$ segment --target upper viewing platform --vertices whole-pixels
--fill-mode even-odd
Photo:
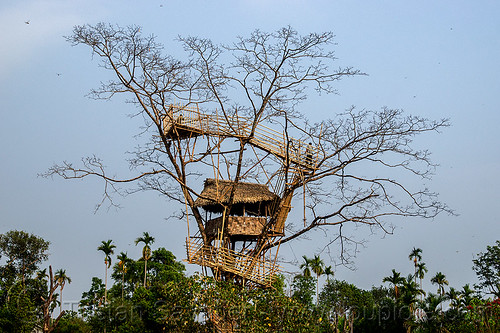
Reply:
[[[172,139],[178,138],[183,139],[202,135],[241,138],[249,138],[249,143],[256,147],[277,157],[284,161],[288,158],[290,162],[299,166],[305,169],[314,170],[318,163],[320,152],[319,148],[309,143],[289,137],[287,143],[285,133],[276,131],[261,124],[258,124],[255,129],[253,135],[251,135],[252,125],[252,120],[248,118],[237,116],[228,117],[218,114],[210,114],[202,113],[197,105],[193,106],[170,105],[168,114],[163,118],[163,127],[165,135]]]

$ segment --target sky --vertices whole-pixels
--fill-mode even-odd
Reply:
[[[379,109],[385,106],[433,119],[450,118],[451,127],[418,139],[416,143],[432,152],[432,160],[439,165],[432,181],[425,184],[440,194],[440,199],[456,211],[456,216],[443,214],[431,220],[398,219],[392,236],[360,228],[351,232],[363,242],[354,261],[355,270],[336,265],[335,277],[366,289],[380,285],[393,268],[407,275],[414,269],[407,257],[414,246],[423,249],[423,259],[429,270],[424,289],[437,292],[428,280],[438,271],[443,272],[455,289],[477,281],[472,268],[473,257],[500,238],[500,221],[496,211],[500,197],[500,151],[497,131],[500,120],[500,33],[500,1],[301,1],[297,0],[173,1],[162,0],[134,1],[5,0],[0,3],[0,137],[0,233],[15,229],[33,233],[51,242],[49,263],[55,269],[64,268],[73,281],[64,290],[65,302],[78,302],[82,292],[88,290],[93,276],[104,278],[103,255],[96,250],[102,240],[112,239],[118,249],[138,259],[142,248],[134,246],[134,240],[146,230],[156,238],[153,248],[162,246],[173,252],[179,260],[185,258],[186,222],[172,219],[172,204],[154,193],[144,192],[119,199],[120,209],[93,210],[101,198],[103,186],[97,179],[74,181],[38,177],[55,163],[66,161],[78,163],[82,157],[94,154],[102,158],[108,168],[118,174],[128,170],[126,152],[134,148],[140,122],[127,116],[135,110],[121,98],[108,101],[91,100],[85,95],[108,77],[88,48],[71,46],[63,37],[71,35],[73,26],[103,22],[122,25],[140,25],[145,34],[154,34],[170,53],[181,57],[177,36],[199,36],[227,44],[255,30],[272,31],[289,25],[301,33],[332,31],[336,36],[335,54],[340,67],[352,66],[369,75],[339,80],[336,95],[310,96],[301,109],[312,121],[327,118],[354,105],[360,108]],[[320,253],[321,239],[304,239],[281,248],[279,253],[289,261]],[[188,274],[199,270],[199,266],[187,265]],[[322,251],[325,264],[336,264]],[[298,272],[300,268],[288,266],[286,272]]]

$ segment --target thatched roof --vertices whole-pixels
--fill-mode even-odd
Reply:
[[[200,197],[195,201],[195,206],[202,207],[207,211],[218,212],[222,211],[222,205],[228,204],[229,199],[233,185],[236,186],[233,201],[233,209],[243,205],[251,210],[256,211],[259,207],[267,205],[279,197],[270,191],[266,185],[252,183],[238,182],[237,184],[232,181],[210,179],[206,179],[203,190]]]

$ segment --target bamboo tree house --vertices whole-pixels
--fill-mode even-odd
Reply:
[[[266,185],[260,184],[240,182],[236,183],[230,181],[211,179],[206,179],[204,189],[195,203],[196,207],[201,207],[207,212],[211,214],[218,214],[218,217],[208,220],[205,227],[208,236],[215,237],[225,229],[225,233],[230,240],[233,248],[236,241],[252,240],[261,235],[271,216],[274,203],[279,200],[278,196],[270,191]],[[222,215],[230,204],[227,220]],[[273,232],[275,236],[283,236],[283,230]],[[232,202],[230,202],[230,196],[234,186],[234,192]]]
[[[318,162],[319,148],[294,139],[260,124],[252,128],[252,122],[247,118],[236,116],[232,117],[202,113],[197,106],[189,106],[171,105],[163,121],[163,130],[167,139],[180,140],[202,136],[219,138],[241,138],[246,140],[250,145],[276,157],[282,164],[282,171],[277,178],[272,191],[264,184],[241,182],[219,179],[206,179],[203,190],[193,205],[202,209],[206,214],[204,226],[208,242],[204,244],[201,237],[189,236],[186,240],[187,262],[210,268],[216,277],[238,281],[242,284],[269,287],[279,267],[276,263],[277,249],[273,255],[270,251],[262,251],[262,244],[284,236],[286,219],[290,210],[294,187],[289,185],[299,182],[304,173],[314,172]],[[219,165],[214,165],[214,173],[218,174]]]
[[[206,179],[204,189],[195,203],[196,207],[200,207],[211,217],[206,219],[205,230],[207,235],[211,240],[210,245],[202,244],[193,238],[187,240],[188,262],[210,267],[219,271],[232,274],[233,278],[259,285],[269,286],[278,268],[275,261],[263,255],[257,258],[252,254],[252,246],[268,227],[273,212],[272,207],[280,198],[269,190],[266,186],[261,184],[225,181],[226,180]],[[284,230],[279,231],[273,231],[272,237],[282,236]]]

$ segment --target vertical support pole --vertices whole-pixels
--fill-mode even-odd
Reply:
[[[303,217],[304,227],[306,227],[306,187],[304,173],[303,175],[302,170],[300,170],[300,172],[303,184]]]
[[[185,203],[186,213],[187,225],[188,235],[190,238],[190,233],[189,218],[189,214],[187,202],[187,197],[186,199],[187,193],[186,194],[187,190],[188,189],[184,189],[185,193],[184,191]]]

